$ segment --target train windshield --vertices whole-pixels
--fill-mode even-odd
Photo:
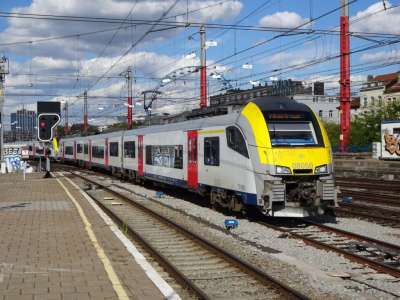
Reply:
[[[272,146],[278,147],[281,146],[322,146],[322,141],[321,132],[317,122],[310,112],[265,112],[264,115],[267,122],[268,129]]]

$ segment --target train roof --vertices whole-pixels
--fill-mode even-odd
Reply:
[[[124,130],[90,136],[92,139],[116,137],[121,135],[123,131],[125,136],[143,134],[143,135],[155,132],[163,132],[183,130],[185,131],[190,130],[194,130],[202,128],[221,126],[227,126],[235,124],[241,112],[233,112],[228,114],[185,121],[174,123],[145,127],[124,131]],[[254,103],[263,111],[312,111],[308,106],[287,97],[279,96],[266,96],[250,101]],[[78,140],[86,137],[73,137],[65,139],[74,139]]]
[[[143,135],[155,132],[163,132],[183,130],[192,130],[209,127],[224,126],[234,125],[239,115],[239,112],[233,112],[228,114],[212,117],[203,118],[180,122],[168,124],[158,125],[147,127],[138,128],[126,131],[124,130],[101,134],[93,135],[89,136],[93,140],[104,138],[109,138],[121,136],[121,132],[124,132],[124,136],[143,134]],[[64,140],[78,140],[83,139],[88,137],[68,137]]]
[[[233,112],[228,114],[212,117],[203,118],[174,123],[147,127],[140,128],[127,131],[126,135],[135,134],[146,134],[154,132],[161,132],[181,130],[194,130],[207,127],[226,126],[234,124],[239,116],[239,112]]]
[[[311,111],[311,109],[306,105],[302,103],[300,103],[295,100],[282,96],[266,96],[264,97],[258,98],[253,101],[262,111]]]

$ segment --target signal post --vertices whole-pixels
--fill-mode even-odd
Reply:
[[[50,166],[49,149],[50,151],[49,142],[54,138],[54,129],[59,123],[61,118],[60,115],[60,109],[61,107],[60,102],[37,102],[38,127],[38,140],[44,143],[44,152],[46,160],[46,171],[45,178],[51,177],[50,174]]]

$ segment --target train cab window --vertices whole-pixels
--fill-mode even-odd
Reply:
[[[204,140],[204,163],[205,165],[214,166],[219,166],[220,164],[219,143],[219,137],[206,137]]]
[[[88,145],[86,144],[84,144],[84,154],[88,154]]]
[[[77,153],[82,153],[83,149],[82,144],[77,144]]]
[[[124,157],[131,158],[135,158],[135,141],[128,141],[124,142]]]
[[[110,156],[114,157],[118,157],[119,155],[119,147],[118,142],[110,142],[110,148],[109,146],[110,151],[109,149]]]
[[[227,143],[228,147],[242,155],[246,157],[247,158],[249,158],[249,156],[246,145],[246,142],[241,132],[238,128],[234,126],[231,126],[226,128]]]
[[[95,158],[104,158],[104,147],[102,146],[92,146],[92,156]]]
[[[267,125],[272,147],[313,147],[317,146],[320,147],[324,145],[323,142],[322,135],[318,121],[311,112],[299,111],[265,111],[264,116],[267,121]]]
[[[65,154],[68,155],[73,155],[73,147],[71,146],[65,146]]]

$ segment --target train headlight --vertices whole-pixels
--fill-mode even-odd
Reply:
[[[325,163],[325,165],[322,165],[315,168],[315,174],[327,174],[328,172],[328,167]]]
[[[286,174],[291,174],[291,172],[290,168],[282,166],[276,166],[276,174],[283,174],[288,175]]]

